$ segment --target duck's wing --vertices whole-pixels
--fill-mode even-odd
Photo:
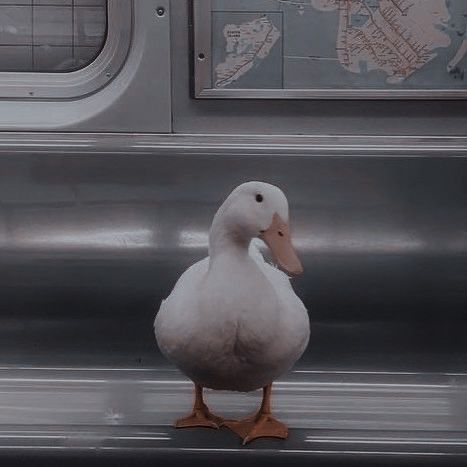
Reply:
[[[209,264],[209,256],[189,267],[179,278],[169,296],[162,301],[157,315],[162,315],[168,313],[177,313],[181,315],[189,311],[190,307],[187,307],[198,289],[200,284],[208,270]],[[156,317],[155,326],[157,320],[157,316]]]
[[[182,302],[186,303],[186,299],[190,297],[198,288],[200,282],[201,282],[208,271],[209,265],[209,257],[207,257],[189,267],[178,279],[169,296],[164,301],[162,299],[161,308],[169,302],[171,306],[177,306],[177,302]]]

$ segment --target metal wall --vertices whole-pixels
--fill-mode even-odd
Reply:
[[[467,292],[467,232],[466,151],[456,140],[420,140],[383,139],[367,143],[350,139],[253,138],[236,147],[236,138],[65,135],[55,136],[23,135],[20,149],[12,136],[2,136],[0,184],[1,276],[1,352],[5,362],[103,363],[111,361],[152,364],[157,359],[151,324],[160,299],[168,294],[178,275],[193,261],[207,254],[207,232],[215,210],[232,188],[245,180],[258,179],[277,184],[285,190],[291,203],[295,242],[307,272],[295,285],[311,311],[314,332],[308,361],[315,367],[453,370],[464,369]]]
[[[169,133],[172,127],[171,97],[170,1],[160,0],[157,5],[164,8],[164,15],[158,16],[154,0],[112,0],[108,5],[108,18],[109,26],[107,39],[102,52],[90,66],[73,73],[0,73],[0,131],[97,132],[154,132]]]

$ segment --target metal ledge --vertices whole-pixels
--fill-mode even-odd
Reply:
[[[244,448],[229,430],[174,430],[171,426],[173,420],[190,407],[192,393],[191,383],[177,371],[169,369],[125,368],[36,368],[4,367],[0,372],[0,403],[4,407],[0,430],[0,458],[9,453],[74,453],[79,457],[98,454],[104,456],[114,453],[126,454],[134,458],[150,455],[156,461],[166,456],[179,460],[188,454],[194,462],[204,456],[214,460],[227,455],[229,459],[267,459],[279,455],[288,460],[308,460],[332,458],[338,456],[364,461],[372,457],[388,459],[394,464],[408,458],[421,458],[429,462],[441,458],[448,466],[456,459],[467,460],[467,447],[465,411],[465,374],[334,372],[298,370],[276,384],[274,403],[277,415],[291,426],[291,434],[287,441],[259,440]],[[207,395],[211,408],[226,416],[244,416],[258,404],[259,395],[209,391]]]
[[[429,157],[467,157],[467,137],[373,136],[336,136],[242,135],[209,135],[170,134],[82,133],[34,133],[2,132],[0,136],[0,154],[54,152],[109,154],[121,153],[142,154],[152,153],[175,154],[235,155],[242,156],[266,155],[340,156]]]

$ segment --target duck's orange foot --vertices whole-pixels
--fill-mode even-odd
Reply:
[[[192,413],[188,416],[180,419],[175,422],[175,428],[205,427],[219,429],[223,422],[223,419],[211,413],[207,407],[199,409],[194,409]]]
[[[269,414],[260,414],[238,421],[224,421],[222,425],[227,427],[239,436],[243,441],[243,445],[247,444],[255,439],[265,437],[271,437],[285,439],[288,437],[288,430],[287,426],[273,417]]]

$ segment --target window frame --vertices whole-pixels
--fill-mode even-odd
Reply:
[[[126,60],[130,48],[133,28],[133,9],[132,0],[107,0],[107,32],[104,44],[100,52],[94,60],[86,66],[77,70],[68,72],[0,72],[0,99],[33,99],[75,99],[84,97],[93,93],[105,86],[116,76]]]

